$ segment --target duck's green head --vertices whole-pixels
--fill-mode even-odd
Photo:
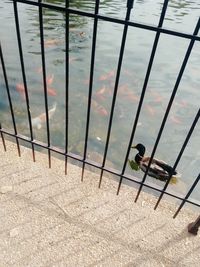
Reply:
[[[145,152],[145,150],[146,150],[144,145],[140,143],[135,146],[130,147],[138,150],[140,155],[143,156],[144,156]]]

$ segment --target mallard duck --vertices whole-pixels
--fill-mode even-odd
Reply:
[[[152,162],[149,169],[148,174],[149,176],[153,177],[162,181],[166,181],[169,179],[169,175],[170,175],[173,169],[173,168],[163,161],[158,159],[153,158]],[[138,145],[131,147],[136,149],[140,152],[135,156],[135,161],[139,166],[143,172],[146,172],[147,167],[149,163],[150,157],[146,156],[145,155],[145,146],[142,144],[136,144]],[[174,172],[173,170],[173,175],[170,180],[170,183],[175,183],[177,182],[177,178],[180,178],[181,175],[175,170]]]

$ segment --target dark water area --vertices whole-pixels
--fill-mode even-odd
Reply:
[[[106,166],[118,169],[122,168],[127,149],[140,96],[155,36],[155,32],[129,27],[123,60],[108,152]],[[107,131],[123,29],[123,25],[99,20],[98,25],[91,112],[90,128],[88,143],[88,158],[101,163],[106,141]],[[133,143],[142,143],[146,145],[147,153],[151,153],[161,123],[186,51],[190,40],[164,34],[161,34],[146,92],[141,114]],[[69,151],[83,156],[88,95],[93,29],[93,19],[70,14],[69,31]],[[44,8],[43,12],[46,68],[47,73],[48,105],[51,111],[50,122],[50,134],[51,144],[65,150],[65,13]],[[173,165],[175,161],[199,107],[200,99],[200,43],[196,42],[183,75],[155,156]],[[44,112],[44,95],[41,65],[41,54],[38,7],[19,3],[18,8],[23,51],[31,113],[34,129],[34,138],[43,142],[47,142],[45,121],[40,121]],[[0,4],[0,26],[0,35],[18,132],[23,135],[30,136],[20,63],[14,18],[12,1],[4,0]],[[189,1],[182,1],[174,0],[169,2],[163,27],[191,34],[194,30],[195,26],[200,15],[200,4],[199,0]],[[178,185],[170,186],[173,191],[182,193],[187,191],[199,173],[200,153],[199,121],[190,140],[177,169],[183,175]],[[162,7],[163,1],[159,0],[136,0],[129,20],[136,22],[154,25],[158,25]],[[0,121],[3,127],[13,131],[12,123],[2,70],[0,70]],[[105,0],[100,2],[100,14],[121,19],[125,19],[126,9],[126,1],[115,0],[113,1]],[[69,2],[70,7],[94,13],[94,1],[81,1],[75,0]],[[132,174],[140,179],[144,176],[142,172],[133,172],[128,166],[125,174]],[[56,0],[43,1],[64,6],[66,1]],[[199,189],[199,184],[191,196],[200,200]],[[147,182],[155,183],[162,188],[162,183],[148,176]],[[134,158],[135,151],[131,151],[130,158]]]

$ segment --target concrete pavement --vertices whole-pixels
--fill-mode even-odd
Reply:
[[[183,209],[176,219],[171,218],[177,206],[163,200],[157,210],[153,210],[156,198],[146,193],[142,193],[137,203],[133,203],[136,193],[135,189],[123,184],[119,196],[115,195],[118,183],[110,178],[103,177],[102,189],[98,189],[99,175],[86,171],[84,181],[80,180],[81,168],[69,164],[68,176],[64,176],[64,162],[55,158],[52,159],[52,169],[48,169],[47,156],[36,151],[36,162],[32,163],[31,152],[28,148],[22,148],[22,155],[20,159],[17,155],[16,145],[6,140],[7,152],[3,152],[3,146],[0,140],[0,267],[13,266],[32,266],[36,267],[45,266],[63,267],[96,266],[111,266],[141,267],[146,266],[150,267],[163,266],[189,266],[198,267],[200,262],[200,235],[194,236],[187,232],[187,225],[196,219],[199,213],[192,210]]]

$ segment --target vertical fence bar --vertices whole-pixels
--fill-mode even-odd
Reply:
[[[186,195],[184,199],[181,203],[174,215],[173,218],[177,218],[176,217],[186,202],[186,201],[189,197],[198,183],[200,179],[200,173],[192,185],[190,189]]]
[[[65,112],[66,112],[65,115],[65,176],[67,173],[67,165],[68,141],[68,129],[69,119],[68,115],[69,109],[69,14],[68,10],[69,6],[69,0],[65,0],[65,9],[66,7],[65,16],[65,38],[65,64],[65,105],[66,105]]]
[[[133,125],[133,127],[129,143],[122,170],[118,187],[117,192],[118,195],[119,193],[123,178],[124,173],[126,168],[128,159],[130,152],[132,144],[135,134],[138,121],[142,106],[146,90],[150,75],[154,59],[158,43],[160,35],[160,31],[158,30],[155,37],[153,47],[151,53],[149,62],[145,78],[141,94],[137,110],[135,118]],[[165,0],[160,17],[159,21],[158,28],[161,28],[163,24],[169,0]]]
[[[11,98],[10,93],[8,82],[6,70],[4,61],[2,49],[1,44],[0,42],[0,55],[2,67],[4,78],[8,99],[10,109],[12,120],[13,127],[15,136],[16,136],[16,143],[19,157],[21,156],[21,152],[18,138],[17,137],[17,129],[15,119],[13,107]]]
[[[93,33],[92,48],[91,57],[90,72],[89,91],[88,95],[87,116],[86,124],[85,139],[84,149],[83,158],[82,173],[81,177],[81,181],[83,181],[84,172],[85,168],[85,161],[87,153],[88,136],[89,132],[90,116],[91,107],[92,91],[93,84],[94,68],[95,57],[96,45],[97,29],[98,23],[98,19],[96,15],[98,14],[99,10],[99,6],[100,0],[96,0],[95,9],[95,15],[93,29]]]
[[[3,145],[4,149],[5,152],[6,150],[6,146],[4,136],[2,132],[1,131],[2,127],[0,122],[0,132]]]
[[[41,50],[42,64],[43,82],[44,89],[45,107],[46,119],[47,137],[48,154],[48,158],[49,168],[51,168],[51,152],[49,148],[50,148],[50,131],[49,122],[48,105],[47,89],[46,76],[46,69],[45,58],[44,41],[43,21],[43,14],[42,5],[42,0],[38,0],[39,6],[39,18],[40,34]]]
[[[168,181],[166,182],[161,194],[160,195],[158,200],[154,208],[155,209],[156,209],[163,196],[164,193],[167,188],[171,178],[172,177],[175,170],[179,162],[190,138],[197,123],[200,116],[200,109],[199,109],[194,120],[190,129],[188,133],[181,149],[174,165],[170,174],[169,175]]]
[[[143,177],[142,182],[139,188],[135,201],[136,202],[139,196],[142,189],[144,183],[146,179],[152,160],[154,156],[160,139],[165,125],[166,121],[172,105],[174,99],[179,85],[183,74],[187,63],[193,47],[195,40],[196,39],[192,38],[189,45],[186,53],[180,70],[178,76],[172,93],[170,99],[160,128],[159,131],[150,159],[145,173]],[[196,26],[196,27],[194,31],[193,36],[196,36],[198,33],[200,25],[200,17],[199,19]]]
[[[110,137],[112,125],[113,118],[115,105],[118,88],[119,81],[122,63],[125,47],[126,40],[128,28],[128,25],[126,24],[125,23],[124,27],[121,44],[120,52],[119,57],[117,70],[115,83],[113,96],[110,114],[109,122],[108,126],[107,135],[104,153],[101,171],[99,182],[99,188],[100,188],[102,180],[103,173],[103,169],[105,165],[107,154]],[[131,11],[133,7],[134,0],[128,0],[127,3],[127,9],[125,21],[128,21],[130,18]]]
[[[32,126],[30,109],[28,92],[27,85],[25,70],[24,60],[23,55],[22,45],[21,38],[19,20],[18,15],[18,11],[17,4],[16,0],[13,1],[14,11],[15,21],[16,29],[18,44],[19,53],[21,66],[23,82],[24,86],[25,93],[26,105],[27,110],[28,118],[30,133],[31,141],[33,141],[33,131]],[[33,143],[31,143],[32,151],[33,161],[35,161],[35,152]]]

